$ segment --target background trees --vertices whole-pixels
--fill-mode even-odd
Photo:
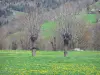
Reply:
[[[43,50],[63,50],[64,48],[64,38],[62,37],[62,33],[63,34],[66,32],[70,33],[72,36],[72,40],[71,38],[69,48],[71,49],[75,48],[88,49],[99,49],[99,40],[97,44],[97,39],[99,39],[99,35],[96,34],[99,34],[99,19],[97,24],[95,21],[95,24],[86,21],[84,16],[91,14],[89,13],[87,13],[87,9],[89,6],[89,8],[88,12],[91,12],[91,9],[94,7],[99,9],[99,7],[95,5],[99,4],[99,2],[97,0],[96,3],[92,0],[83,0],[85,1],[78,0],[72,1],[74,0],[69,1],[61,0],[55,0],[47,1],[49,0],[40,1],[42,0],[26,1],[15,1],[17,0],[13,1],[9,4],[9,1],[5,2],[6,1],[1,1],[0,6],[5,7],[1,9],[0,10],[0,26],[1,24],[0,31],[0,35],[3,35],[1,36],[0,37],[0,49],[22,49],[27,50],[35,46],[36,47]],[[51,32],[53,32],[53,35],[50,35],[49,38],[44,38],[43,35],[44,37],[43,33],[48,31],[46,31],[42,32],[42,25],[44,25],[47,21],[50,22],[51,22],[50,27],[53,21],[56,25],[55,29],[54,27],[52,27]],[[23,9],[19,9],[20,5],[24,6],[21,8]],[[2,14],[2,12],[5,12],[5,14]],[[32,39],[35,38],[35,39],[33,42]],[[98,12],[98,16],[99,18],[99,14]],[[9,12],[9,15],[5,15],[8,14]],[[97,14],[96,12],[95,14]],[[4,21],[5,20],[7,21]]]

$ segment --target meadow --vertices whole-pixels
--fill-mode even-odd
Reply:
[[[37,55],[34,57],[32,57],[31,51],[27,51],[17,50],[19,51],[11,50],[1,50],[0,53],[0,75],[100,75],[100,52],[98,51],[82,51],[84,52],[78,51],[80,52],[74,51],[70,51],[68,52],[68,56],[66,57],[63,56],[63,51],[37,51]]]

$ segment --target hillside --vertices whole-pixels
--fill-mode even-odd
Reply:
[[[2,14],[0,18],[1,24],[1,28],[0,26],[1,32],[0,34],[3,36],[0,36],[1,47],[4,49],[26,49],[30,49],[31,45],[30,36],[39,35],[38,39],[36,43],[38,46],[38,48],[43,49],[52,50],[53,43],[52,45],[52,40],[54,44],[54,39],[56,36],[56,49],[63,49],[63,42],[62,33],[63,35],[66,31],[72,35],[72,44],[70,48],[73,48],[79,46],[80,48],[85,49],[92,47],[93,43],[90,42],[91,40],[92,39],[96,41],[96,39],[94,39],[91,37],[95,35],[92,35],[92,26],[95,24],[97,24],[96,16],[95,15],[97,14],[91,14],[91,11],[93,7],[98,4],[99,6],[99,1],[97,2],[93,2],[93,0],[89,0],[87,3],[87,0],[70,0],[72,1],[64,0],[50,0],[33,0],[25,1],[27,0],[17,1],[15,0],[10,3],[9,2],[11,0],[2,0],[1,7],[2,5],[1,11],[2,9],[1,14]],[[51,8],[57,3],[58,1],[58,4],[56,8]],[[9,14],[3,9],[6,9],[10,11]],[[87,24],[88,20],[93,23],[92,25],[88,23]],[[44,37],[43,36],[47,37],[47,41]],[[87,12],[87,10],[89,6],[89,10]],[[54,27],[55,23],[57,27]],[[78,41],[79,45],[77,45],[76,41],[77,43]],[[13,48],[12,47],[12,46],[16,46]],[[7,1],[9,1],[8,2],[4,2]],[[6,14],[4,13],[5,11],[6,13]],[[95,36],[97,36],[96,33]],[[51,2],[46,2],[49,1]],[[87,5],[88,3],[88,7]],[[48,32],[47,30],[48,28]],[[53,32],[53,36],[52,34]],[[55,1],[57,2],[54,2]],[[5,47],[2,47],[3,46]],[[49,47],[51,48],[48,48]]]
[[[58,0],[60,1],[56,0],[1,0],[0,3],[0,25],[3,25],[8,23],[9,22],[9,18],[10,20],[12,15],[14,16],[16,11],[18,12],[22,12],[26,13],[35,12],[38,8],[39,10],[37,11],[41,14],[42,11],[47,12],[45,11],[50,11],[52,9],[58,8],[58,7],[68,1],[66,0]]]
[[[67,2],[72,2],[76,3],[73,5],[77,6],[75,7],[78,8],[80,11],[83,7],[84,9],[87,3],[89,4],[93,3],[93,0],[88,0],[90,1],[85,0],[81,1],[83,0],[0,0],[0,26],[3,25],[5,25],[6,24],[14,18],[15,18],[16,10],[18,12],[22,12],[26,13],[35,12],[38,10],[38,13],[41,14],[49,11],[54,10],[57,8],[58,8],[62,5],[63,5]]]

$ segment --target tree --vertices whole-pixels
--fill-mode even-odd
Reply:
[[[29,19],[29,23],[28,21],[29,25],[28,30],[30,35],[30,39],[32,44],[31,47],[32,52],[32,56],[35,56],[36,54],[36,50],[39,48],[35,47],[35,43],[38,38],[39,33],[40,29],[40,28],[37,22],[39,21],[37,21],[38,19],[39,12],[37,7],[37,9],[36,12],[28,15],[30,16]],[[34,18],[35,16],[35,20]],[[32,21],[33,19],[33,23]],[[34,17],[31,17],[32,16]]]
[[[13,41],[12,44],[12,50],[16,50],[17,48],[17,46],[16,41]]]
[[[36,35],[31,35],[30,39],[31,39],[33,45],[31,49],[32,51],[32,56],[35,56],[36,54],[36,50],[39,48],[34,47],[34,44],[38,37],[38,34],[34,34]]]
[[[55,52],[56,50],[56,36],[55,38],[54,36],[53,41],[51,41],[52,47]]]
[[[64,34],[62,34],[63,39],[64,43],[64,48],[65,46],[64,51],[64,57],[66,57],[67,53],[66,49],[67,51],[69,48],[69,44],[71,43],[69,43],[72,38],[72,36],[69,32],[65,31]]]

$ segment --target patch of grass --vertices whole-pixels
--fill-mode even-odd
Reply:
[[[47,38],[54,35],[56,26],[56,22],[48,21],[44,23],[41,27],[41,35],[45,37],[46,38]]]
[[[85,19],[86,20],[88,21],[86,22],[92,23],[96,23],[96,16],[97,18],[96,14],[86,14]]]
[[[20,51],[22,50],[16,51],[12,51],[13,50],[9,51],[0,51],[0,75],[99,75],[100,73],[100,52],[98,51],[99,52],[85,51],[81,52],[71,51],[68,52],[68,56],[67,57],[63,57],[63,52],[61,51],[54,51],[56,52],[50,51],[37,51],[37,56],[33,57],[32,58],[31,54],[32,56],[31,51]]]

